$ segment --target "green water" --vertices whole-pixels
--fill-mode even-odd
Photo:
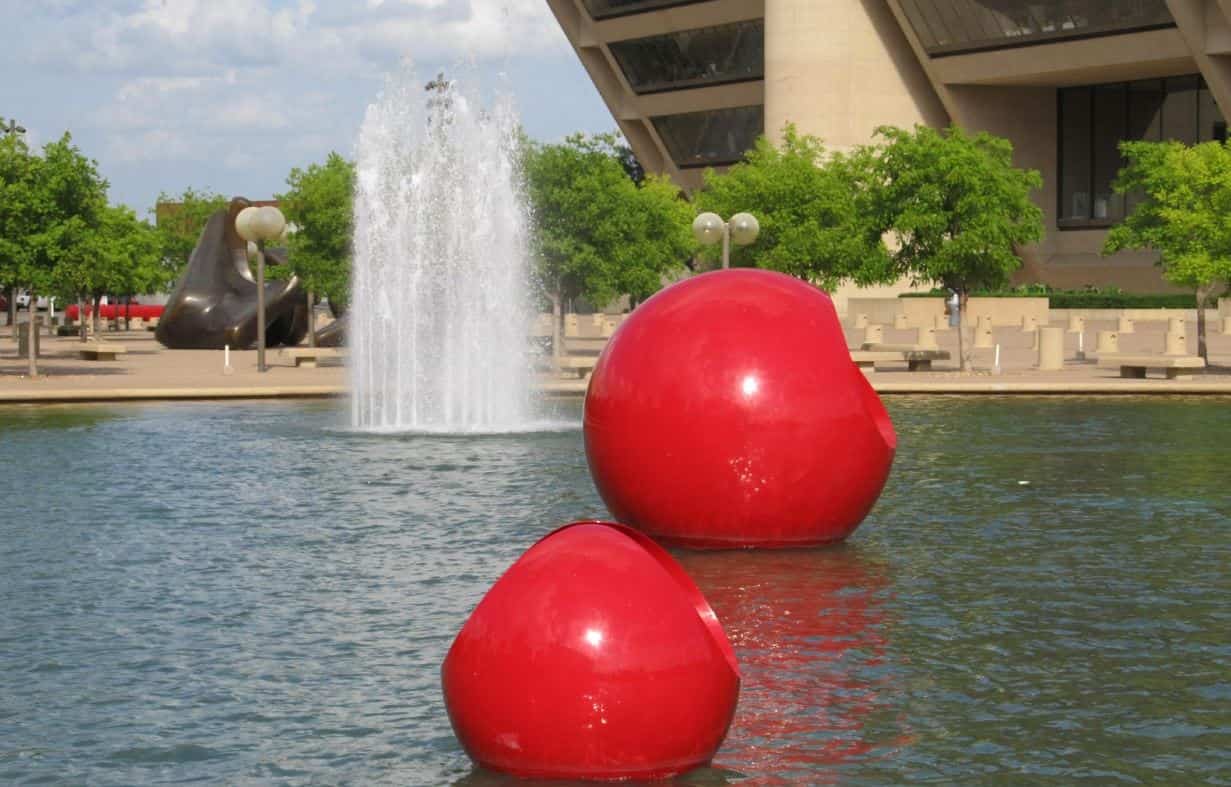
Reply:
[[[339,404],[271,403],[0,409],[0,784],[260,783],[501,784],[502,778],[474,770],[452,736],[439,694],[438,667],[452,636],[488,586],[534,540],[561,522],[606,514],[590,483],[576,426],[534,434],[484,437],[368,436],[347,431]],[[1231,400],[911,398],[887,400],[900,437],[899,454],[882,500],[847,546],[815,552],[678,554],[711,601],[736,647],[745,680],[736,719],[714,768],[688,777],[688,782],[760,784],[1231,784]],[[559,418],[576,424],[580,410],[567,404]]]

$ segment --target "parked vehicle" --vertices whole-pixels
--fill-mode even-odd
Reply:
[[[19,290],[15,296],[16,306],[17,310],[28,310],[30,307],[30,295],[28,291],[24,290]],[[43,311],[47,310],[49,306],[48,298],[44,296],[37,297],[36,308]]]

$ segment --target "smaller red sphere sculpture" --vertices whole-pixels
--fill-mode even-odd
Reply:
[[[669,543],[698,548],[810,546],[840,541],[849,536],[872,508],[888,476],[896,445],[895,433],[882,403],[850,356],[840,322],[827,294],[795,278],[770,271],[739,269],[707,273],[673,284],[638,307],[618,328],[595,365],[585,402],[584,431],[586,454],[597,489],[614,517]]]
[[[625,526],[598,522],[579,522],[560,528],[537,543],[509,568],[480,602],[455,639],[442,667],[443,696],[453,728],[465,751],[481,766],[525,778],[648,779],[667,777],[709,763],[725,736],[735,710],[740,680],[734,653],[713,611],[679,564],[645,535]]]

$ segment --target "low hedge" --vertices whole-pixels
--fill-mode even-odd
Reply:
[[[973,292],[970,297],[1048,297],[1050,308],[1057,309],[1192,309],[1197,307],[1194,294],[1138,294],[1107,290],[1050,291],[1035,287],[1010,290]],[[898,297],[946,297],[948,291],[937,289],[926,293],[904,293]]]

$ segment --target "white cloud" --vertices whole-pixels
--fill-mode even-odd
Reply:
[[[247,169],[258,159],[271,172],[309,163],[332,149],[349,153],[365,104],[377,95],[383,76],[407,59],[419,65],[425,81],[438,69],[480,75],[515,72],[533,92],[541,85],[529,75],[556,75],[569,63],[573,97],[581,90],[601,128],[611,121],[592,91],[544,0],[105,0],[41,0],[37,4],[0,0],[0,46],[8,62],[0,80],[7,87],[28,87],[24,95],[6,99],[4,111],[57,137],[65,127],[106,168],[124,164],[113,185],[138,180],[157,183],[144,191],[175,190],[189,184],[168,181]],[[555,86],[537,104],[555,121],[563,99]],[[215,180],[224,191],[231,178]],[[279,179],[264,188],[282,187]]]

